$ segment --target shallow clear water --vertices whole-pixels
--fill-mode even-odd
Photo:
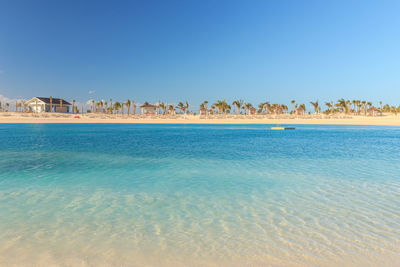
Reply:
[[[400,127],[327,126],[299,126],[293,131],[270,131],[268,125],[144,125],[0,124],[0,265],[85,266],[294,266],[400,266]]]

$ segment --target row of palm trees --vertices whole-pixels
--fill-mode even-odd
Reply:
[[[335,103],[333,101],[329,102],[325,102],[325,106],[327,107],[324,112],[326,114],[342,113],[346,114],[359,115],[363,115],[381,113],[379,114],[386,113],[392,113],[396,114],[400,112],[400,106],[391,106],[388,104],[383,105],[382,101],[379,102],[379,106],[375,107],[372,102],[364,100],[346,100],[342,98]],[[321,108],[319,105],[318,101],[309,103],[313,105],[315,113],[321,113]]]
[[[200,111],[204,111],[207,114],[228,114],[232,112],[238,114],[248,115],[261,114],[283,114],[306,115],[306,105],[303,103],[298,103],[294,100],[291,101],[292,106],[289,112],[289,107],[284,104],[271,104],[269,101],[258,104],[258,109],[255,109],[252,104],[241,99],[239,100],[234,100],[230,106],[225,100],[219,100],[213,104],[209,110],[207,110],[208,101],[204,101],[200,106]],[[378,113],[382,114],[383,112],[388,113],[393,113],[395,114],[400,113],[400,106],[391,106],[387,104],[383,105],[381,100],[379,103],[381,105],[378,107],[373,106],[372,102],[357,100],[346,100],[342,98],[335,103],[333,101],[329,102],[325,102],[326,109],[322,112],[322,108],[318,101],[310,101],[310,104],[313,108],[313,112],[315,114],[323,113],[326,114],[335,114],[339,113],[343,114],[360,115],[373,115]],[[311,114],[312,112],[310,111],[307,113]]]
[[[127,115],[136,115],[136,109],[138,104],[134,101],[129,99],[124,102],[115,101],[114,103],[112,99],[108,102],[103,100],[101,101],[90,100],[89,102],[91,106],[89,112],[94,113],[119,114],[125,115],[125,110]],[[176,106],[173,104],[164,103],[159,101],[156,105],[158,115],[159,114],[170,114],[175,115],[177,108],[181,113],[186,114],[189,112],[189,102],[179,102]],[[149,102],[144,102],[143,105],[149,105]]]
[[[5,103],[0,102],[0,112],[9,112],[10,105],[11,104],[7,102]],[[18,112],[23,112],[24,105],[24,101],[19,101],[21,102],[16,101],[15,104],[15,111]]]
[[[136,109],[136,102],[129,100],[129,99],[124,102],[113,101],[111,98],[109,102],[103,100],[101,101],[96,102],[95,100],[90,100],[91,107],[90,112],[93,113],[101,113],[116,114],[120,114],[118,113],[124,114],[124,106],[127,110],[127,114],[129,115],[132,107],[132,113],[134,116]]]
[[[269,103],[268,101],[257,104],[258,109],[250,103],[246,102],[242,99],[237,99],[230,104],[225,100],[218,100],[208,107],[209,103],[207,100],[200,104],[200,114],[229,114],[233,113],[237,115],[253,115],[258,114],[262,115],[269,114],[283,114],[306,115],[306,105],[303,103],[298,103],[294,100],[290,101],[292,105],[290,109],[284,104]],[[332,101],[323,103],[326,108],[322,111],[322,107],[318,101],[309,101],[315,115],[320,113],[329,114],[370,115],[386,113],[400,113],[400,106],[391,106],[387,104],[383,105],[382,101],[379,102],[379,106],[375,107],[371,102],[363,100],[346,100],[342,98],[334,102]],[[89,100],[91,106],[88,112],[95,113],[122,114],[135,115],[137,104],[135,101],[129,99],[124,102],[114,101],[110,98],[109,102],[103,100],[101,101]],[[156,105],[158,114],[175,114],[177,109],[180,114],[189,114],[189,104],[187,101],[176,104],[170,104],[159,101]],[[5,112],[9,111],[10,103],[0,103],[0,111]],[[16,111],[22,112],[24,105],[23,101],[16,101]],[[79,113],[79,108],[75,105],[76,101],[72,100],[72,113]],[[50,96],[50,110],[52,113],[53,99]],[[61,100],[59,105],[63,106]],[[83,113],[83,104],[81,110]],[[149,104],[147,101],[144,105]],[[308,113],[311,114],[310,110]]]
[[[204,114],[204,113],[213,114],[228,114],[232,112],[237,115],[244,114],[242,115],[269,114],[282,114],[288,112],[288,107],[283,104],[270,104],[270,102],[263,102],[258,105],[258,111],[250,102],[245,102],[241,99],[239,100],[234,100],[230,106],[225,100],[219,100],[213,104],[211,106],[209,110],[207,108],[208,101],[204,101],[200,106],[200,112]],[[305,105],[300,105],[302,109],[303,107],[305,112]]]
[[[9,103],[2,104],[0,101],[0,112],[8,112],[9,110],[9,105],[10,107]]]

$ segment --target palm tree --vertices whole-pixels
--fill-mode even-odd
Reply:
[[[210,108],[210,113],[213,114],[215,113],[215,107],[216,109],[215,104],[212,104]]]
[[[175,107],[177,108],[182,112],[183,112],[184,115],[186,112],[186,107],[184,103],[183,102],[179,102],[177,106]]]
[[[345,104],[346,102],[346,112],[347,114],[351,113],[351,104],[350,100],[346,100]]]
[[[53,97],[51,95],[50,98],[50,112],[53,112],[52,105],[53,101]]]
[[[368,111],[372,106],[372,102],[367,102],[366,104],[368,108]]]
[[[264,115],[265,103],[263,102],[259,104],[258,107],[259,108],[258,112]]]
[[[378,102],[380,103],[380,114],[382,117],[382,108],[383,110],[382,105],[382,101]]]
[[[201,111],[204,110],[205,110],[205,114],[203,114],[207,116],[208,111],[207,108],[208,101],[202,101],[204,102],[200,104],[200,110],[199,108],[200,114],[201,115],[202,115]]]
[[[128,99],[125,103],[125,104],[127,108],[127,114],[129,117],[130,111],[131,101]]]
[[[306,112],[306,108],[305,104],[301,104],[299,107],[299,108],[302,112],[302,114],[303,116]]]
[[[281,107],[284,113],[287,113],[288,111],[288,107],[286,105],[282,104]]]
[[[225,99],[224,99],[221,104],[222,110],[223,113],[225,114],[230,113],[231,109],[231,106],[229,105],[228,104]]]
[[[363,101],[361,102],[362,106],[362,110],[365,116],[366,114],[366,101]]]
[[[173,105],[169,105],[169,113],[173,115],[175,115],[175,109]]]
[[[292,107],[292,113],[295,113],[296,111],[295,102],[297,101],[293,100],[291,101]]]
[[[207,110],[208,101],[206,99],[203,103],[205,109]]]
[[[270,103],[267,101],[268,102],[264,102],[264,110],[268,111],[268,115],[269,114],[273,113],[272,107]]]
[[[106,101],[104,101],[104,108],[103,113],[107,113],[108,109],[108,102]]]
[[[164,114],[166,113],[167,105],[163,102],[159,102],[158,106],[159,108],[159,114]]]
[[[111,110],[110,108],[111,112],[109,113],[113,114],[113,107],[112,109],[113,105],[113,102],[111,98],[110,99],[110,104]]]
[[[220,101],[222,100],[218,100],[214,105],[217,109],[217,113],[222,114],[222,113],[226,114],[226,113],[231,110],[230,109],[231,107],[227,104],[226,100]]]
[[[204,102],[203,104],[202,102],[199,106],[199,109],[200,111],[205,108]]]
[[[325,102],[325,106],[326,105],[328,109],[327,110],[328,112],[332,112],[331,111],[332,106],[330,102]]]
[[[243,103],[242,110],[243,108],[244,115],[247,115],[247,107],[246,103]]]
[[[231,112],[232,107],[229,105],[227,105],[225,111],[226,114],[230,114]]]
[[[398,111],[397,108],[395,106],[391,106],[393,107],[390,107],[389,111],[394,114],[395,114],[396,118],[397,116]]]
[[[136,113],[136,103],[133,99],[131,102],[132,106],[132,115],[134,116]]]
[[[6,103],[6,109],[7,111],[5,112],[9,112],[9,103]],[[37,108],[37,100],[36,102],[36,110]]]
[[[156,114],[160,114],[160,105],[161,101],[160,100],[155,103],[156,109]]]
[[[354,107],[354,114],[356,110],[356,108],[357,100],[352,100],[352,103]]]
[[[75,100],[72,100],[72,110],[74,114],[75,112]]]
[[[243,104],[244,102],[241,98],[240,100],[236,100],[232,102],[232,105],[236,107],[237,112],[237,116],[239,116],[241,107]]]
[[[214,106],[216,110],[216,114],[219,114],[221,109],[221,103],[220,102],[222,101],[218,100],[217,101],[217,102],[212,105]]]
[[[184,106],[183,102],[179,102],[177,106],[178,109],[184,112],[185,112],[185,104]]]
[[[250,115],[250,109],[253,107],[251,103],[247,103],[245,104],[246,110],[248,110],[249,111],[249,115]]]
[[[389,105],[387,104],[386,103],[383,107],[383,111],[386,112],[390,112],[390,108],[391,109]]]
[[[185,110],[185,114],[187,114],[189,110],[189,105],[187,100],[184,106]]]
[[[163,109],[162,110],[164,115],[166,112],[166,107],[164,103],[162,102],[160,103],[158,104],[160,105],[158,105],[160,109]],[[161,110],[160,111],[161,114]]]
[[[216,114],[221,114],[222,110],[222,101],[218,100],[216,101],[218,102],[214,103],[214,106],[216,110]]]
[[[314,106],[314,111],[317,115],[318,111],[318,107],[319,105],[318,100],[314,102],[310,101],[310,104]]]
[[[343,98],[341,99],[340,99],[337,101],[338,103],[334,105],[341,109],[342,112],[346,112],[347,114],[347,109],[346,102]]]
[[[271,109],[275,114],[280,114],[281,112],[281,106],[278,104],[272,104]]]
[[[114,110],[116,113],[117,115],[119,112],[120,107],[121,109],[121,104],[117,101],[116,103],[115,101],[113,108],[114,106]]]

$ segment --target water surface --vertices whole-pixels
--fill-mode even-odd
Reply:
[[[400,127],[336,126],[299,126],[293,131],[270,131],[268,125],[200,125],[66,124],[0,124],[0,265],[47,266],[323,266],[396,266],[400,259]]]

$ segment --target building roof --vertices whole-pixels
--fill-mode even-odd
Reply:
[[[144,104],[139,107],[141,108],[157,108],[157,106],[156,105],[148,104]]]
[[[70,103],[62,99],[57,98],[53,98],[52,100],[52,104],[54,105],[58,105],[60,104],[60,100],[61,100],[63,105],[71,105]],[[42,101],[46,103],[46,104],[50,104],[50,98],[42,97],[35,97]]]

